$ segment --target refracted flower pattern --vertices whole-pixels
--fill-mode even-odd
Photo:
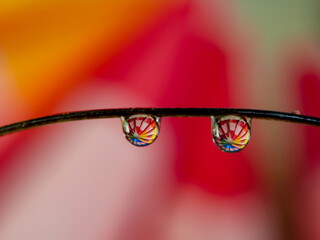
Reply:
[[[250,139],[251,133],[251,119],[247,117],[243,116],[233,115],[229,115],[225,116],[211,116],[212,124],[212,132],[213,140],[220,149],[225,152],[237,152],[245,148],[248,143]]]
[[[128,117],[121,117],[123,131],[127,140],[132,144],[136,146],[145,146],[149,145],[154,142],[157,137],[159,133],[160,127],[160,117],[157,117],[149,115],[139,114],[135,114],[137,115],[132,115]]]

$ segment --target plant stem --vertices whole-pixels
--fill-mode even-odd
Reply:
[[[41,126],[63,122],[94,119],[105,118],[116,118],[136,114],[148,114],[163,117],[208,117],[213,116],[234,114],[239,115],[243,115],[251,118],[283,121],[315,126],[320,126],[320,118],[313,117],[282,112],[261,110],[243,109],[219,108],[124,108],[122,109],[104,109],[70,112],[52,115],[23,121],[0,127],[0,136],[24,130]]]

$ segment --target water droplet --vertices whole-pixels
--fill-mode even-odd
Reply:
[[[126,117],[121,117],[123,131],[127,140],[132,144],[136,146],[145,146],[149,145],[154,142],[158,135],[160,130],[160,122],[161,118],[159,117],[149,115],[141,114],[137,114]]]
[[[296,110],[292,111],[292,114],[301,115],[301,112],[299,110]]]
[[[213,140],[220,149],[225,152],[237,152],[245,148],[248,143],[250,139],[251,133],[251,119],[247,117],[243,116],[233,115],[229,115],[225,116],[211,116],[212,126],[212,130]]]

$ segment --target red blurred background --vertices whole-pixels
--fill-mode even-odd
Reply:
[[[145,148],[137,148],[126,142],[121,129],[120,119],[71,122],[29,130],[0,138],[0,240],[73,239],[96,239],[165,240],[212,239],[233,240],[320,239],[319,221],[320,151],[317,145],[320,129],[294,124],[258,120],[253,122],[251,141],[244,151],[234,154],[223,153],[212,142],[209,118],[163,118],[161,125],[161,132],[156,142]],[[319,116],[320,69],[319,26],[320,4],[317,0],[272,1],[260,2],[248,1],[171,0],[73,1],[7,1],[0,2],[0,125],[60,112],[104,108],[133,107],[224,107],[274,110],[290,112],[296,109],[307,115]]]

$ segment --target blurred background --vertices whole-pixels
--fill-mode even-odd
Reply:
[[[296,124],[259,120],[253,121],[251,141],[244,151],[234,154],[222,153],[212,141],[209,118],[163,118],[160,134],[156,142],[145,148],[133,147],[123,136],[120,119],[104,119],[57,124],[0,137],[0,240],[7,240],[193,240],[245,240],[320,239],[320,166],[319,129]],[[223,107],[260,109],[290,112],[297,109],[307,115],[320,116],[320,2],[316,0],[227,1],[219,0],[96,0],[86,1],[0,0],[0,125],[61,112],[105,108],[134,107]]]

